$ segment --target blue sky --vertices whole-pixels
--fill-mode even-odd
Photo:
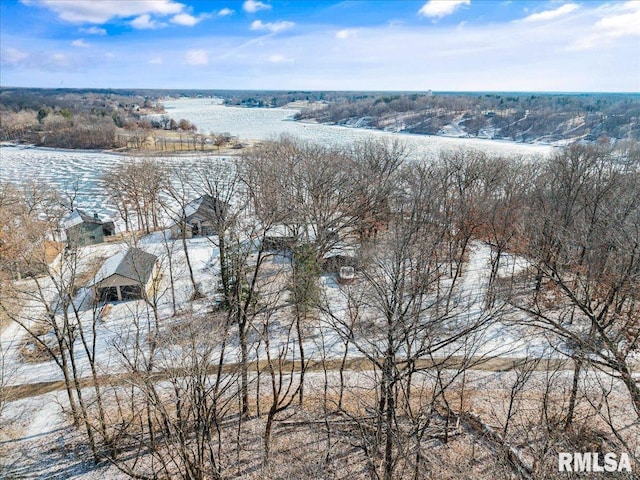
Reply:
[[[501,1],[479,0],[314,1],[95,0],[1,0],[0,5],[0,85],[32,87],[173,88],[310,90],[559,91],[640,92],[640,1]]]

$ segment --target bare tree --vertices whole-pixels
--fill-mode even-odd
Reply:
[[[147,233],[160,226],[160,195],[163,187],[166,183],[166,176],[165,169],[159,164],[149,159],[130,158],[122,164],[120,168],[103,176],[101,180],[104,187],[108,192],[110,201],[115,205],[124,221],[126,230],[134,227]],[[136,222],[132,222],[134,214]]]
[[[192,294],[192,299],[200,298],[202,293],[195,279],[187,242],[187,235],[190,234],[191,225],[187,221],[192,200],[189,182],[190,173],[185,169],[181,167],[177,167],[171,170],[171,174],[167,177],[162,186],[165,193],[169,201],[162,201],[162,206],[169,217],[178,227],[187,266],[193,291]]]
[[[354,347],[369,360],[379,374],[376,380],[375,434],[370,455],[382,457],[382,477],[392,479],[399,459],[399,426],[402,422],[399,415],[404,405],[410,405],[411,388],[418,360],[426,356],[447,356],[451,349],[460,352],[466,340],[479,332],[489,321],[488,313],[474,317],[464,313],[470,299],[463,299],[458,290],[439,291],[438,285],[448,269],[438,260],[446,248],[446,227],[441,221],[443,197],[436,194],[435,171],[427,167],[411,166],[403,170],[397,194],[390,200],[391,218],[387,230],[368,245],[365,260],[367,266],[362,269],[360,320],[356,323],[333,313],[330,305],[325,308],[341,336],[353,343]]]
[[[223,372],[230,324],[223,318],[200,316],[190,312],[178,318],[180,328],[159,333],[154,373],[150,376],[146,363],[149,357],[137,334],[132,339],[132,343],[119,345],[123,360],[128,367],[134,387],[129,393],[120,390],[116,397],[122,417],[118,437],[120,442],[133,451],[144,455],[149,461],[141,461],[141,457],[125,457],[113,461],[118,468],[133,478],[154,478],[158,476],[186,479],[222,478],[224,469],[223,440],[226,419],[232,416],[235,403],[235,375]],[[204,328],[211,335],[201,335]]]
[[[575,377],[579,376],[583,361],[589,357],[589,362],[618,377],[626,386],[636,411],[640,416],[640,390],[634,380],[631,358],[640,345],[640,322],[637,315],[640,250],[640,184],[636,168],[618,162],[614,153],[603,148],[573,146],[549,160],[538,183],[529,218],[529,248],[526,252],[537,270],[534,295],[520,297],[517,305],[542,328],[555,334],[565,342],[565,351],[575,358]]]

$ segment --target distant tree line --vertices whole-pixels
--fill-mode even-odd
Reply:
[[[0,96],[0,140],[33,144],[57,148],[107,149],[122,147],[138,149],[152,143],[149,139],[151,130],[166,130],[194,134],[197,130],[197,126],[186,119],[175,120],[164,114],[164,106],[151,97],[127,96],[110,93],[16,89],[1,91]],[[200,139],[191,139],[195,148],[200,143]]]
[[[352,97],[329,103],[323,108],[304,109],[295,117],[300,120],[313,119],[321,122],[352,125],[411,133],[436,135],[442,133],[442,128],[454,122],[463,135],[505,139],[524,142],[537,141],[551,142],[567,139],[583,139],[587,141],[610,139],[640,139],[640,96],[628,94],[587,94],[565,95],[539,94],[520,95],[488,94],[483,95],[461,94],[457,95],[431,94],[398,94],[394,95],[371,95]]]

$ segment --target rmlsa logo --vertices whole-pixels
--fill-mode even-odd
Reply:
[[[578,453],[569,453],[559,452],[558,464],[559,472],[591,472],[595,473],[614,472],[632,472],[629,457],[625,452],[618,455],[614,453],[607,453],[603,455],[599,453],[592,452]]]

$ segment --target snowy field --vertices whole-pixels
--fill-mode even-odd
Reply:
[[[135,321],[146,317],[148,310],[142,300],[136,301],[114,302],[108,314],[99,319],[96,337],[96,362],[101,374],[115,373],[122,370],[122,358],[116,349],[135,335]],[[157,288],[158,294],[159,313],[162,318],[169,319],[173,314],[168,282],[166,246],[172,250],[176,304],[181,307],[188,308],[192,291],[189,276],[186,270],[184,252],[180,241],[171,240],[163,241],[164,232],[157,232],[141,239],[138,247],[159,257],[161,265],[160,283]],[[1,334],[2,350],[6,355],[6,367],[11,374],[6,384],[23,384],[61,380],[63,375],[53,361],[39,362],[22,361],[21,348],[27,338],[23,328],[16,323],[12,323]],[[219,271],[217,260],[218,251],[208,238],[201,237],[187,240],[190,259],[196,281],[200,283],[204,294],[213,297],[216,283],[213,273]],[[79,254],[80,264],[87,267],[128,248],[126,244],[101,244],[81,248]],[[91,289],[81,288],[74,301],[81,312],[81,319],[89,326],[93,319],[94,313],[91,307]],[[21,311],[21,320],[27,325],[46,313],[42,301],[34,299]],[[80,368],[80,376],[88,376],[90,372],[85,353],[79,339],[75,349]],[[54,301],[55,293],[50,280],[41,279],[43,290],[48,301]],[[31,280],[21,282],[26,289]],[[143,325],[143,334],[147,331]]]
[[[194,303],[190,300],[192,289],[181,241],[163,239],[164,232],[158,232],[141,238],[138,247],[159,257],[161,266],[161,280],[157,288],[159,312],[164,328],[174,322],[169,285],[167,247],[172,251],[176,300],[179,310],[187,313],[191,308],[198,313],[206,312],[215,296],[219,275],[219,252],[211,238],[199,237],[187,240],[189,255],[196,282],[200,285],[205,298]],[[108,314],[98,320],[96,336],[96,361],[101,375],[121,372],[125,366],[119,349],[125,348],[137,333],[136,324],[147,316],[148,309],[142,300],[136,301],[114,302]],[[6,352],[6,365],[10,375],[6,382],[13,385],[62,380],[62,373],[53,361],[29,362],[23,360],[21,350],[27,337],[22,327],[14,322],[1,333],[2,351]],[[527,336],[514,327],[492,321],[473,342],[480,346],[473,355],[486,356],[525,357],[531,355],[550,355],[545,341]],[[486,288],[489,276],[489,247],[475,242],[459,283],[463,298],[457,314],[471,322],[483,315]],[[309,359],[319,359],[323,351],[330,358],[340,358],[344,354],[342,338],[323,321],[310,326],[304,347]],[[82,248],[77,256],[86,269],[126,248],[125,244],[102,244]],[[345,296],[333,276],[324,275],[321,280],[324,297],[332,311],[338,316],[344,311]],[[91,307],[91,290],[83,287],[77,295],[75,300],[88,327],[95,315]],[[21,320],[27,325],[46,313],[41,301],[33,300],[21,311]],[[501,266],[503,274],[515,273],[524,267],[523,262],[506,255]],[[85,353],[79,340],[75,346],[81,376],[89,376],[90,372]],[[286,342],[285,333],[278,330],[278,323],[274,322],[274,331],[271,346],[274,353]],[[232,342],[228,347],[228,362],[239,361],[238,345]],[[48,300],[53,302],[55,294],[48,280],[42,279],[42,286]],[[353,346],[348,353],[353,357],[361,355]],[[147,331],[145,322],[140,323],[143,336]],[[452,349],[462,349],[463,345],[452,345]],[[29,280],[23,280],[23,287],[28,288]],[[263,353],[252,351],[252,358]]]
[[[61,411],[65,401],[65,392],[59,391],[11,402],[4,416],[13,419],[9,427],[17,433],[14,439],[0,443],[0,465],[4,464],[12,478],[47,480],[124,480],[130,478],[105,461],[97,465],[91,461],[90,449],[83,444],[81,432],[71,426],[68,417]],[[469,370],[465,377],[466,387],[470,393],[471,410],[489,421],[498,424],[507,406],[504,400],[509,394],[509,386],[515,382],[515,373]],[[593,372],[584,379],[580,389],[587,391],[597,391],[601,385],[611,385],[610,401],[615,403],[618,418],[633,414],[620,385],[612,385],[603,373]],[[308,396],[321,395],[324,382],[328,382],[330,391],[336,391],[339,380],[337,372],[329,372],[326,380],[322,372],[307,374]],[[349,388],[369,386],[375,381],[369,372],[350,371],[346,381]],[[549,372],[533,372],[527,392],[535,392],[544,387],[549,380]],[[571,371],[555,372],[555,382],[571,382]],[[524,401],[520,408],[531,408]],[[89,397],[92,391],[85,389],[84,393]],[[257,426],[262,427],[261,420],[256,418]]]
[[[70,420],[64,412],[67,403],[66,394],[62,389],[9,402],[0,418],[0,424],[7,426],[8,440],[0,439],[0,464],[18,478],[68,480],[87,480],[97,478],[116,480],[128,478],[114,467],[104,464],[97,466],[90,461],[90,452],[82,444],[80,432],[70,426]],[[190,301],[192,290],[181,241],[166,240],[166,232],[156,232],[140,239],[138,247],[159,257],[161,262],[161,281],[158,287],[160,321],[162,328],[170,328],[180,317],[173,317],[168,285],[167,262],[167,248],[172,250],[177,302],[183,313],[193,312],[201,314],[206,311],[215,294],[219,269],[218,250],[210,239],[202,237],[186,240],[196,282],[200,284],[206,298]],[[147,331],[143,320],[139,331],[135,325],[149,312],[143,301],[113,302],[111,311],[97,322],[96,361],[100,375],[125,371],[122,353],[137,335],[144,337]],[[492,322],[474,341],[477,345],[474,356],[502,356],[509,359],[550,354],[544,338],[532,336],[499,322]],[[19,350],[26,337],[21,328],[14,324],[6,329],[1,336],[2,348],[6,355],[6,382],[10,385],[32,384],[63,379],[61,373],[52,361],[25,362]],[[464,299],[461,315],[467,315],[470,321],[483,314],[486,290],[490,272],[490,248],[478,242],[472,244],[459,285]],[[339,359],[345,353],[342,339],[327,323],[320,319],[308,329],[304,346],[308,360],[322,360],[323,351],[328,358]],[[466,373],[469,391],[500,393],[513,381],[513,373],[480,368]],[[337,313],[345,307],[342,288],[330,274],[321,277],[322,289],[331,309]],[[85,267],[126,247],[122,244],[101,244],[80,249],[81,264]],[[527,267],[524,260],[507,255],[502,259],[500,275],[511,275]],[[373,373],[364,369],[349,372],[347,383],[368,386],[373,380]],[[273,354],[287,342],[287,337],[274,320],[271,347]],[[79,341],[75,345],[81,377],[91,375],[87,360]],[[307,376],[308,392],[320,391],[324,378],[322,373],[309,372]],[[21,312],[26,323],[42,314],[42,306],[34,302]],[[236,362],[240,359],[237,341],[231,341],[227,349],[226,362]],[[287,271],[286,258],[275,255],[271,260],[275,272]],[[81,288],[75,300],[80,305],[87,303],[89,292]],[[489,413],[496,405],[486,400],[475,404],[475,409],[486,408]],[[329,371],[327,380],[337,385],[337,372]],[[354,359],[363,355],[352,348],[347,355]],[[84,321],[91,323],[92,313],[90,309],[85,312]],[[263,346],[260,351],[251,350],[252,361],[258,353],[264,359]],[[84,394],[88,399],[94,394],[90,389],[84,389]],[[544,381],[547,373],[539,372],[540,381]],[[559,375],[569,375],[569,370]]]

